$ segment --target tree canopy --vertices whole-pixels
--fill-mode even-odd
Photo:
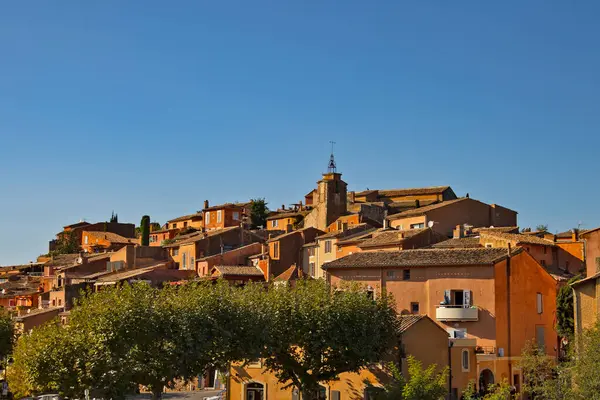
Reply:
[[[141,244],[143,246],[149,246],[150,223],[150,218],[148,215],[144,215],[141,220],[140,224]]]
[[[77,253],[80,249],[77,233],[74,231],[69,231],[67,232],[62,232],[59,234],[55,244],[55,248],[49,253],[52,255],[66,254],[70,254]]]
[[[319,389],[319,383],[334,380],[343,372],[356,372],[365,366],[382,360],[393,344],[397,330],[397,318],[391,300],[383,296],[374,301],[357,285],[334,292],[328,284],[322,280],[314,281],[298,281],[294,289],[287,286],[274,286],[267,292],[263,315],[265,319],[266,332],[264,353],[266,369],[272,371],[282,384],[298,388],[309,399],[315,397]]]
[[[258,198],[254,199],[251,199],[250,210],[250,220],[252,229],[257,229],[260,227],[266,228],[266,218],[268,217],[269,211],[267,207],[267,203],[264,198]]]

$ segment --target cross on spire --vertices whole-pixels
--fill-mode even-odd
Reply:
[[[334,145],[337,143],[333,141],[330,141],[331,147],[331,151],[330,158],[328,166],[328,172],[331,173],[335,173],[336,171],[336,164],[334,158]]]

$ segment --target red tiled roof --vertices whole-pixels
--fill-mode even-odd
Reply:
[[[281,274],[273,279],[275,281],[289,281],[298,279],[298,268],[294,265],[293,265]]]
[[[393,251],[361,252],[352,254],[336,260],[327,263],[323,265],[322,269],[341,268],[384,267],[400,267],[404,266],[416,267],[437,266],[492,265],[507,257],[507,249],[503,248],[472,248],[470,249],[424,249]],[[514,250],[512,254],[518,254],[521,250],[520,248]]]
[[[455,203],[467,200],[471,200],[478,201],[473,199],[468,198],[464,197],[466,198],[462,198],[451,200],[445,201],[438,203],[409,210],[404,211],[399,213],[388,216],[387,218],[391,220],[403,218],[413,216],[417,216],[422,215],[430,211],[434,210],[451,205]]]

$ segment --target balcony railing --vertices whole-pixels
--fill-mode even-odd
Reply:
[[[470,306],[466,307],[461,305],[441,305],[436,307],[436,319],[439,321],[478,321],[478,308]]]

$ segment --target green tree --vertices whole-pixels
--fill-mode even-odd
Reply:
[[[537,398],[544,395],[545,387],[547,381],[554,378],[555,368],[554,360],[548,358],[544,350],[539,347],[534,341],[528,341],[522,350],[519,365],[521,368],[523,379],[522,389],[524,393],[533,397]]]
[[[77,233],[73,231],[67,232],[61,232],[58,236],[54,250],[50,252],[50,255],[71,254],[79,252],[80,248]]]
[[[116,214],[115,215],[114,210],[111,215],[110,221],[108,222],[113,223],[118,223],[118,214]]]
[[[11,315],[4,310],[0,310],[0,359],[5,359],[11,354],[15,338],[14,333],[14,324]]]
[[[141,220],[140,226],[141,238],[141,245],[144,246],[149,246],[150,223],[150,218],[148,215],[144,215]]]
[[[355,285],[335,293],[323,279],[313,281],[298,281],[293,289],[287,286],[272,286],[266,295],[264,310],[260,314],[265,320],[264,353],[266,369],[272,371],[281,383],[288,387],[292,386],[298,388],[306,399],[318,398],[319,383],[337,379],[340,374],[346,372],[356,372],[372,363],[381,361],[394,344],[397,330],[397,320],[392,301],[387,297],[381,297],[376,300],[370,299],[363,289]]]
[[[600,321],[597,321],[594,326],[584,331],[582,335],[576,338],[576,354],[573,363],[574,380],[573,381],[577,398],[574,395],[573,398],[584,399],[597,399],[600,392],[600,374],[597,373],[600,368]]]
[[[547,232],[548,230],[548,225],[542,224],[540,224],[536,226],[536,231],[541,232]]]
[[[439,400],[444,398],[447,393],[448,368],[447,367],[440,371],[437,365],[431,365],[424,369],[421,362],[417,360],[412,356],[407,357],[408,372],[408,380],[405,379],[397,365],[394,362],[387,365],[391,376],[391,380],[389,384],[385,385],[383,392],[376,395],[376,400]]]
[[[57,321],[53,321],[45,325],[35,328],[32,332],[20,336],[16,344],[13,355],[14,363],[7,369],[9,385],[17,397],[39,394],[45,392],[57,392],[63,396],[82,396],[84,388],[81,384],[82,370],[86,365],[82,355],[81,349],[73,332],[58,325]]]
[[[255,199],[251,199],[250,210],[251,228],[256,229],[260,227],[266,228],[266,219],[269,213],[269,209],[267,208],[267,204],[264,198],[257,198]]]
[[[556,329],[559,336],[564,338],[573,339],[574,331],[574,308],[573,291],[571,284],[581,279],[582,277],[578,276],[569,280],[568,283],[560,288],[557,294],[557,318]]]

